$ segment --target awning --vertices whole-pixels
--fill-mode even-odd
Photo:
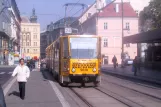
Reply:
[[[161,29],[155,29],[157,30],[147,31],[149,32],[140,33],[135,35],[129,36],[123,38],[123,42],[124,44],[131,43],[161,43]]]

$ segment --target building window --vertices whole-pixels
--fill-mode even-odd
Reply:
[[[129,30],[130,28],[130,23],[128,21],[126,24],[126,30]]]
[[[130,47],[130,43],[129,43],[125,45],[127,46],[125,47]]]
[[[108,23],[106,21],[104,24],[104,30],[107,30],[108,28]]]
[[[108,47],[108,39],[106,38],[104,38],[104,42],[103,46],[106,47]]]
[[[31,43],[27,42],[26,46],[30,46],[30,44]]]
[[[34,42],[34,46],[37,46],[37,42]]]
[[[25,37],[25,34],[23,39],[25,39],[26,35]]]
[[[34,49],[34,53],[37,53],[37,49]]]
[[[37,32],[37,28],[34,28],[34,32]]]
[[[25,46],[25,41],[23,45]]]
[[[27,49],[27,53],[29,53],[29,49]]]
[[[25,27],[24,30],[25,32]]]
[[[37,39],[37,35],[34,35],[34,39]]]
[[[24,48],[24,53],[26,53],[26,50]]]
[[[96,8],[97,8],[97,5],[93,6]]]
[[[29,28],[27,28],[27,31],[29,31]]]
[[[29,34],[28,36],[27,34],[27,40],[31,39],[30,38]]]
[[[91,17],[92,14],[90,13],[88,13],[88,18]]]
[[[139,16],[139,11],[137,10],[135,11],[138,16]]]

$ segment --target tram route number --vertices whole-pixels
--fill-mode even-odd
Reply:
[[[88,71],[88,69],[79,69],[82,71]]]

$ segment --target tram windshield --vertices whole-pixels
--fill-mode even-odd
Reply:
[[[76,59],[92,59],[97,58],[98,53],[97,50],[98,52],[97,46],[98,38],[70,38],[70,44],[71,58]]]

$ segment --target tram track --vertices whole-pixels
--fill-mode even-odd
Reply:
[[[118,95],[118,94],[106,89],[102,90],[104,89],[101,87],[102,89],[98,88],[94,88],[97,90],[111,97],[120,102],[129,107],[144,107],[144,106],[137,103],[122,96]]]
[[[152,94],[148,94],[144,92],[140,91],[139,91],[136,89],[125,86],[117,83],[111,82],[105,79],[102,79],[102,80],[107,82],[108,83],[121,87],[125,88],[138,93],[142,94],[147,96],[161,101],[161,98],[153,95]],[[142,86],[144,85],[137,84],[135,85],[139,85]],[[152,87],[148,87],[146,88],[150,88]],[[154,89],[153,87],[152,89]],[[134,84],[135,84],[135,83],[134,82]],[[145,87],[146,86],[144,86],[144,87]]]
[[[103,94],[109,97],[114,99],[115,100],[128,107],[145,107],[133,101],[119,95],[115,93],[110,91],[111,90],[106,90],[101,87],[99,88],[94,87],[91,89],[94,89]],[[74,88],[70,88],[71,91],[75,94],[89,107],[94,107],[96,106],[92,104],[88,101],[87,100],[87,99],[78,93]]]
[[[98,93],[101,93],[115,100],[128,107],[146,107],[146,104],[139,102],[135,100],[129,98],[120,93],[119,95],[119,93],[107,88],[106,86],[102,86],[98,87],[92,87],[90,88],[98,91]],[[135,94],[135,93],[139,93],[137,94],[140,95],[145,98],[147,98],[152,101],[156,102],[160,102],[161,100],[161,98],[160,98],[156,96],[152,95],[139,91],[139,90],[128,87],[125,86],[114,82],[111,82],[111,80],[109,81],[104,78],[102,78],[103,81],[110,84],[114,85],[119,88],[120,87],[121,89],[121,87],[125,89],[125,88]],[[73,88],[70,88],[72,92],[78,96],[88,107],[92,107],[96,106],[94,105],[90,102],[89,103],[89,99],[88,99],[84,96],[78,92],[77,93],[77,89]],[[86,88],[85,86],[84,90]],[[140,84],[135,84],[138,85]],[[150,88],[149,86],[148,88]],[[154,89],[153,87],[152,89]]]
[[[91,104],[84,98],[79,94],[72,88],[69,88],[74,94],[78,96],[78,98],[79,98],[89,107],[93,107],[93,105]]]

